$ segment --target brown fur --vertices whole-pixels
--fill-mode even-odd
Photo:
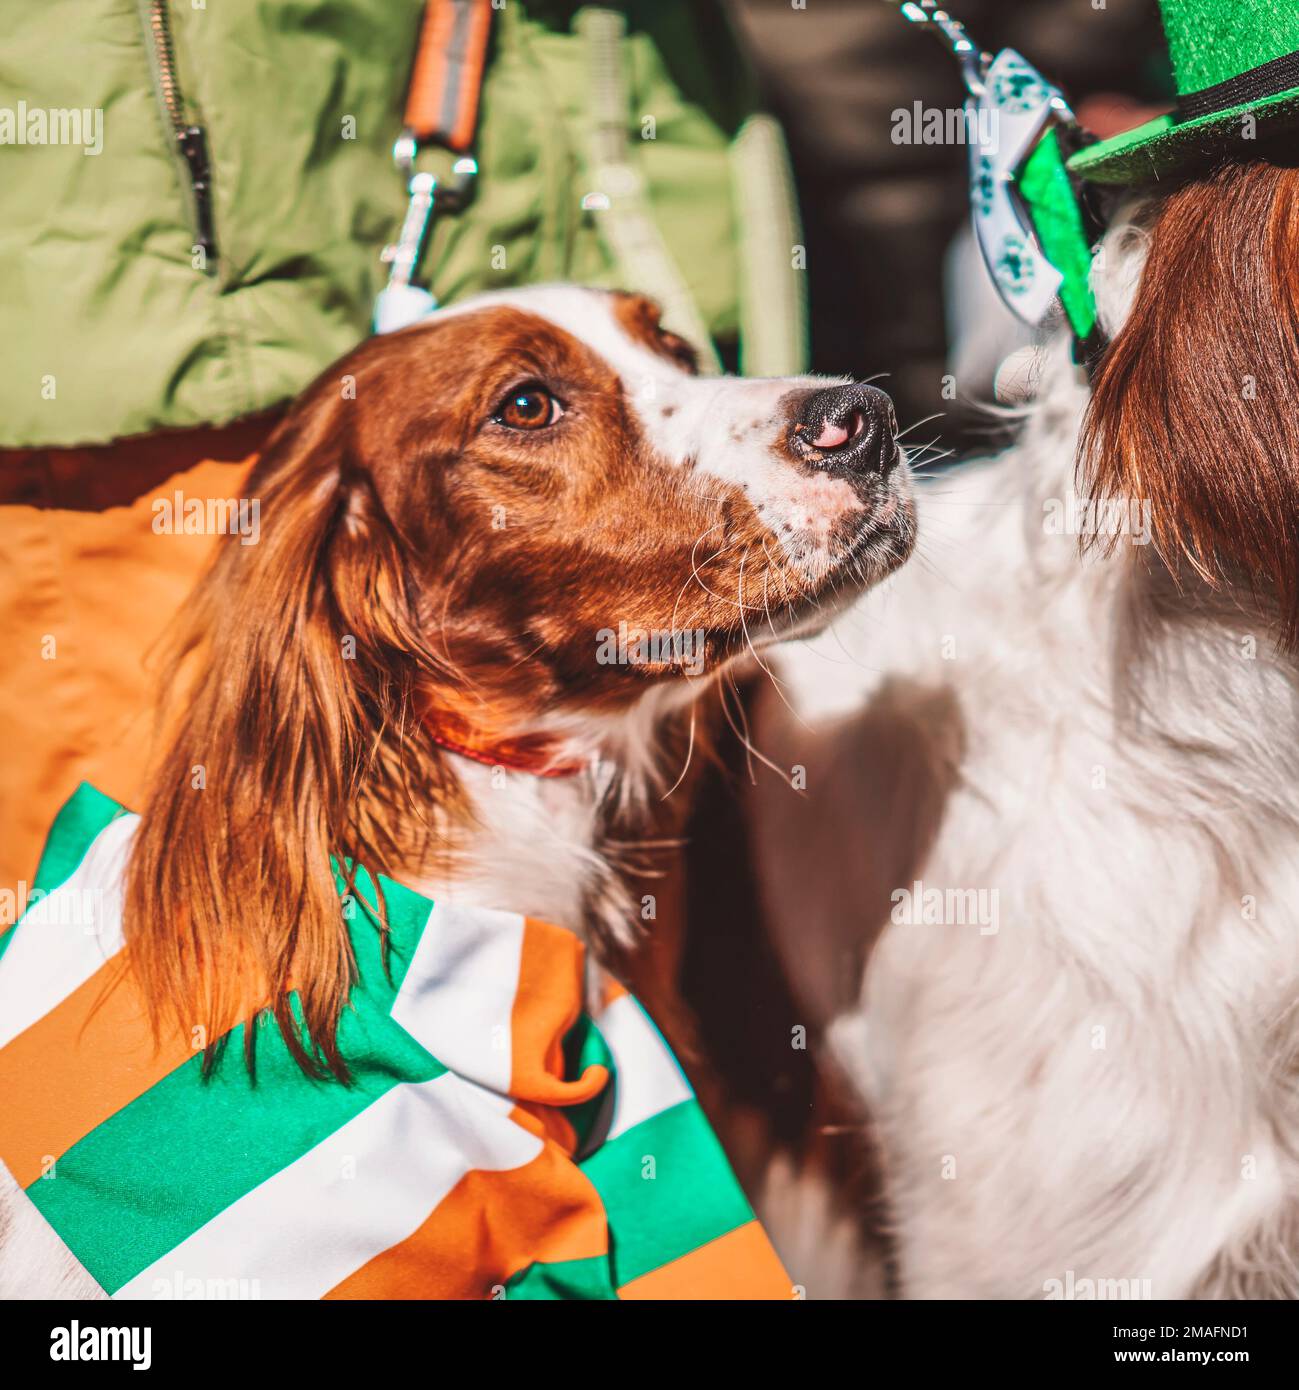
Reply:
[[[746,554],[767,554],[770,602],[798,610],[812,599],[798,575],[770,558],[779,548],[739,489],[663,463],[644,442],[615,372],[574,337],[517,308],[496,306],[366,342],[306,390],[274,435],[248,486],[263,511],[260,545],[229,544],[189,605],[172,672],[193,682],[178,729],[153,775],[127,877],[125,923],[133,963],[152,1006],[215,1039],[230,1020],[269,1006],[303,1069],[347,1075],[334,1035],[355,972],[330,856],[398,876],[452,861],[469,815],[450,761],[430,735],[439,730],[484,746],[527,739],[534,757],[565,756],[554,729],[564,716],[617,713],[677,670],[595,663],[596,631],[620,623],[652,630],[704,629],[710,670],[741,649],[740,568]],[[504,396],[530,381],[543,381],[565,405],[565,415],[546,430],[511,431],[490,418]],[[698,540],[711,531],[706,584],[693,578]],[[652,332],[643,301],[628,301],[641,335]],[[300,998],[302,1027],[292,1018],[290,991]]]
[[[1149,500],[1154,539],[1161,558],[1176,573],[1186,569],[1215,589],[1241,579],[1278,610],[1281,635],[1292,643],[1299,631],[1299,469],[1299,417],[1292,386],[1299,377],[1299,170],[1261,162],[1225,168],[1173,191],[1158,205],[1145,266],[1132,312],[1101,363],[1080,444],[1082,471],[1093,496]]]
[[[684,339],[662,328],[660,307],[652,300],[642,295],[618,295],[614,309],[614,316],[627,335],[669,361],[673,361],[692,373],[698,370],[698,356],[694,348]]]

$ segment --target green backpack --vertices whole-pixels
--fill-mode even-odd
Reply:
[[[0,447],[77,446],[168,428],[220,425],[284,402],[368,331],[375,296],[387,277],[379,255],[403,221],[407,190],[391,159],[422,16],[418,0],[344,0],[308,9],[235,0],[209,6],[139,0],[94,14],[59,3],[15,9],[0,71],[0,140],[5,141],[0,263],[9,326],[0,349],[0,371],[7,386]],[[465,207],[435,216],[421,263],[422,280],[442,304],[494,287],[558,280],[639,290],[662,302],[667,326],[714,351],[713,363],[760,376],[799,372],[805,363],[804,295],[797,222],[783,141],[775,121],[755,109],[752,89],[719,6],[651,1],[606,7],[513,0],[493,9],[474,149],[481,172]],[[445,177],[452,153],[428,149],[418,166]],[[21,73],[21,95],[2,84]]]

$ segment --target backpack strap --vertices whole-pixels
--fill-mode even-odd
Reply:
[[[683,274],[661,234],[653,216],[643,175],[631,160],[627,141],[628,98],[623,65],[626,22],[620,11],[588,6],[578,16],[577,27],[586,44],[590,88],[587,115],[587,135],[590,165],[599,190],[584,197],[583,208],[597,213],[603,238],[619,269],[626,288],[640,290],[657,300],[663,310],[663,323],[689,341],[701,353],[701,364],[706,371],[721,371],[716,347]]]
[[[800,374],[808,370],[807,308],[802,240],[792,171],[781,127],[772,116],[759,112],[748,117],[733,140],[729,150],[739,245],[740,374],[747,376],[774,377]]]
[[[427,0],[408,89],[403,129],[394,146],[394,162],[407,183],[408,207],[396,241],[385,247],[380,259],[390,267],[387,283],[375,300],[373,331],[384,334],[410,325],[437,307],[435,295],[413,283],[435,212],[458,211],[470,197],[478,171],[476,161],[467,154],[474,137],[492,15],[492,0]],[[415,159],[420,147],[427,144],[440,144],[458,155],[450,181],[442,185],[432,174],[415,170]]]

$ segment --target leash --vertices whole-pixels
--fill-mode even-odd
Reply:
[[[410,325],[438,307],[434,294],[413,284],[435,212],[461,210],[472,195],[479,166],[470,153],[474,138],[492,20],[492,0],[428,0],[424,11],[404,109],[403,128],[393,148],[394,163],[407,185],[408,206],[396,241],[383,249],[382,260],[390,266],[387,284],[375,299],[374,332],[383,334]],[[586,764],[549,762],[544,751],[522,739],[489,746],[454,739],[431,729],[432,740],[443,749],[481,764],[548,778],[570,777],[585,770]],[[449,183],[440,185],[434,175],[414,169],[420,148],[439,145],[457,155]]]
[[[1012,48],[994,54],[975,44],[962,24],[933,0],[908,0],[901,5],[902,17],[931,31],[957,59],[968,95],[965,107],[967,132],[994,131],[996,136],[985,144],[971,139],[969,173],[974,231],[988,272],[1004,304],[1027,325],[1041,327],[1059,301],[1074,337],[1074,358],[1091,376],[1106,345],[1089,280],[1093,254],[1106,229],[1106,220],[1083,185],[1066,167],[1067,158],[1096,139],[1079,125],[1063,93]]]
[[[435,295],[413,283],[436,212],[458,212],[471,199],[479,167],[470,153],[476,129],[479,101],[491,28],[492,0],[427,0],[408,87],[402,130],[393,148],[394,163],[406,186],[409,203],[396,241],[384,248],[380,259],[389,266],[388,281],[374,303],[374,332],[383,334],[410,325],[437,307]],[[421,146],[438,145],[458,155],[449,181],[441,185],[432,173],[416,171],[415,162]]]

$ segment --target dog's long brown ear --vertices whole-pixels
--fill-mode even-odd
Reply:
[[[1185,565],[1214,587],[1235,576],[1278,607],[1283,642],[1293,643],[1299,633],[1299,413],[1299,170],[1260,162],[1223,169],[1168,194],[1153,223],[1147,259],[1132,310],[1102,362],[1080,441],[1080,488],[1094,496],[1149,502],[1153,535],[1161,557],[1174,571]]]
[[[232,537],[188,604],[171,672],[187,690],[179,725],[151,776],[126,880],[125,925],[132,962],[157,1018],[203,1028],[209,1041],[262,1007],[271,1007],[289,1046],[305,1070],[347,1075],[336,1042],[337,1023],[355,967],[330,857],[379,868],[392,860],[375,805],[396,796],[393,741],[418,728],[410,709],[426,654],[416,619],[417,596],[402,539],[380,504],[369,476],[349,463],[346,424],[332,389],[318,388],[284,421],[248,482],[249,498],[260,507],[260,539],[247,547]],[[427,780],[443,766],[434,755],[409,760]],[[294,1021],[290,992],[300,1001],[303,1028]]]

